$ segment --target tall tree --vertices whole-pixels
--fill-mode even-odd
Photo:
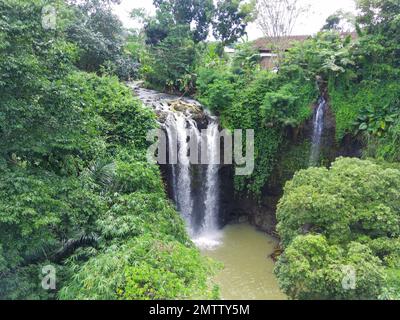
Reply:
[[[171,27],[171,25],[175,25],[186,26],[191,31],[192,37],[195,42],[199,42],[206,39],[209,33],[209,28],[212,18],[214,9],[213,0],[154,0],[153,2],[157,10],[156,17],[157,21],[151,21],[146,30],[149,31],[153,31],[151,27],[156,27],[157,31],[161,31],[160,28],[165,30],[165,27]],[[160,33],[164,34],[165,32]]]
[[[145,75],[148,81],[155,87],[162,90],[187,92],[192,90],[195,77],[196,45],[200,42],[206,40],[212,27],[214,36],[224,44],[232,43],[245,34],[245,29],[252,16],[254,6],[242,0],[218,0],[215,6],[212,0],[154,0],[156,11],[155,16],[151,17],[145,15],[142,10],[135,10],[131,13],[131,17],[144,22],[144,32],[146,36],[146,40],[151,58],[149,71]]]
[[[399,20],[400,10],[400,0],[357,0],[357,6],[361,14],[357,18],[357,22],[361,24],[361,26],[366,27],[370,32],[379,30],[381,31],[391,29],[396,29],[400,24]],[[398,28],[396,31],[398,34]]]
[[[245,34],[245,30],[248,23],[254,20],[254,10],[255,2],[253,1],[244,4],[242,0],[218,0],[217,2],[214,19],[212,24],[213,26],[213,34],[216,39],[220,39],[225,44],[229,44],[234,42]]]
[[[362,33],[370,35],[369,42],[373,42],[380,47],[380,52],[375,55],[381,59],[385,58],[387,62],[389,62],[398,67],[400,66],[400,0],[357,0],[357,6],[360,13],[357,18],[357,22],[361,28]]]
[[[88,0],[84,1],[68,0],[70,7],[74,9],[76,17],[66,30],[68,40],[74,42],[80,49],[80,57],[77,64],[80,69],[93,72],[98,72],[104,67],[126,80],[136,75],[137,69],[137,61],[126,55],[124,51],[125,39],[125,33],[122,23],[119,19],[113,12],[112,5],[120,3],[120,0]]]
[[[309,7],[301,4],[299,0],[257,0],[256,6],[257,16],[257,23],[264,35],[264,36],[268,38],[271,44],[272,49],[278,54],[278,64],[282,56],[284,51],[287,46],[288,36],[292,35],[293,30],[298,20],[298,18],[307,12]]]
[[[354,30],[355,22],[355,18],[354,14],[350,12],[346,12],[342,10],[338,10],[327,18],[325,24],[322,29],[323,31],[330,30],[335,30],[341,32],[349,32]]]
[[[154,4],[157,9],[155,17],[147,17],[145,20],[145,29],[148,44],[154,45],[166,38],[170,30],[172,30],[177,26],[181,27],[185,26],[192,39],[196,43],[206,40],[210,33],[210,28],[212,25],[214,37],[226,44],[234,42],[239,38],[244,35],[248,23],[253,20],[254,3],[241,0],[218,0],[215,6],[212,0],[154,0]],[[137,18],[137,12],[132,15]],[[142,15],[138,18],[143,19]]]

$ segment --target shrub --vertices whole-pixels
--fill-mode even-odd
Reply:
[[[215,271],[215,266],[208,259],[201,256],[198,250],[184,245],[178,242],[155,238],[151,236],[142,236],[134,239],[119,247],[111,246],[103,253],[85,263],[73,277],[71,281],[60,292],[60,299],[164,299],[205,298],[210,297],[214,291],[207,279]],[[100,282],[98,275],[102,275]]]
[[[375,299],[381,294],[384,287],[383,278],[389,267],[387,259],[398,253],[398,246],[394,245],[400,240],[400,209],[399,204],[400,170],[385,168],[370,161],[346,158],[339,158],[333,163],[331,168],[313,168],[299,171],[285,187],[285,193],[279,203],[277,214],[278,224],[277,229],[281,237],[285,252],[280,258],[276,271],[283,290],[294,298],[322,298],[326,299],[365,298]],[[344,276],[340,269],[341,265],[350,265],[355,268],[357,276],[356,290],[343,292],[339,280]]]

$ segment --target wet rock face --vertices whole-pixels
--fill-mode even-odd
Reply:
[[[165,123],[170,113],[173,112],[181,113],[197,122],[199,130],[208,128],[210,120],[207,113],[198,101],[185,97],[179,97],[163,93],[148,89],[142,88],[140,82],[127,83],[133,90],[140,100],[146,105],[153,108],[160,123]]]
[[[222,165],[219,171],[220,183],[220,205],[219,224],[221,227],[227,224],[232,221],[232,216],[234,209],[235,205],[233,200],[234,198],[234,185],[233,181],[234,175],[234,169],[232,165]]]
[[[260,202],[250,198],[240,198],[235,199],[233,206],[233,211],[231,217],[231,221],[240,223],[245,221],[248,222],[256,227],[260,230],[270,235],[275,236],[277,235],[276,230],[276,207],[280,197],[278,196],[264,195]]]
[[[361,158],[363,155],[363,150],[365,146],[365,142],[360,139],[362,138],[358,137],[354,137],[350,135],[346,135],[343,139],[340,145],[337,153],[337,157],[343,156],[344,157],[352,157]]]
[[[336,119],[330,104],[329,103],[329,98],[327,95],[328,106],[324,118],[324,130],[322,136],[322,149],[321,151],[322,155],[325,159],[324,165],[328,165],[332,162],[338,157],[342,156],[347,157],[355,157],[359,158],[362,157],[362,150],[364,146],[362,141],[356,137],[349,135],[345,136],[342,141],[338,142],[336,139]]]
[[[322,149],[321,148],[322,156],[324,157],[330,162],[334,161],[336,157],[338,147],[336,141],[336,121],[331,107],[328,101],[327,108],[324,117],[324,129],[322,135],[321,141]]]
[[[275,227],[277,223],[276,216],[276,210],[279,200],[283,194],[283,188],[286,180],[290,178],[297,170],[308,167],[309,149],[307,147],[310,143],[313,132],[313,120],[312,118],[297,128],[286,127],[285,134],[286,145],[281,149],[276,168],[274,169],[267,185],[264,187],[260,201],[253,199],[238,197],[234,202],[230,219],[235,222],[247,221],[261,230],[271,235],[276,235]],[[324,126],[321,140],[320,161],[320,165],[329,166],[331,162],[339,156],[361,157],[362,143],[356,138],[347,135],[340,144],[336,140],[336,121],[327,96],[328,103],[324,117]],[[303,145],[305,148],[302,160],[299,154],[292,151],[298,148],[303,151]],[[292,167],[286,167],[289,158],[296,162],[296,166]],[[283,172],[288,173],[283,180],[279,173]],[[314,113],[317,105],[312,106]]]

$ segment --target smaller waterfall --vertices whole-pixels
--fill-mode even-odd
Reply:
[[[314,166],[318,165],[320,155],[321,145],[321,140],[324,127],[324,118],[326,107],[326,101],[322,96],[319,100],[318,106],[315,113],[313,123],[313,129],[312,142],[310,158],[309,163],[310,166]]]

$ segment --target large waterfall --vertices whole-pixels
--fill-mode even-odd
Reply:
[[[318,165],[320,155],[321,147],[321,142],[324,126],[324,118],[326,107],[326,101],[322,96],[319,100],[318,105],[315,112],[313,122],[313,129],[312,142],[310,158],[309,162],[310,166],[314,166]]]
[[[167,132],[169,152],[170,157],[169,157],[171,169],[171,177],[173,200],[175,201],[177,208],[182,214],[189,228],[189,232],[193,234],[192,223],[193,202],[191,188],[191,180],[190,163],[188,155],[189,150],[188,135],[189,134],[197,130],[192,121],[188,122],[186,118],[181,114],[176,114],[172,113],[168,115],[167,120],[164,124],[165,131]],[[188,123],[190,130],[187,130]]]
[[[205,215],[204,219],[203,232],[215,232],[217,229],[217,223],[216,219],[215,212],[218,212],[219,198],[219,185],[218,172],[219,168],[217,156],[219,155],[219,151],[216,149],[220,147],[218,142],[219,138],[219,128],[218,123],[214,118],[210,124],[207,130],[207,153],[209,157],[210,162],[207,166],[206,174],[205,195]]]
[[[219,243],[218,221],[219,213],[220,182],[219,173],[220,166],[219,151],[220,146],[219,139],[219,123],[217,118],[210,115],[204,111],[199,103],[191,99],[183,99],[175,96],[164,94],[151,90],[145,89],[133,84],[132,87],[143,103],[156,111],[161,126],[166,133],[168,145],[168,175],[167,180],[171,197],[176,205],[177,209],[185,220],[188,232],[195,243],[202,247],[212,247]],[[200,121],[203,128],[199,128],[198,123]]]

